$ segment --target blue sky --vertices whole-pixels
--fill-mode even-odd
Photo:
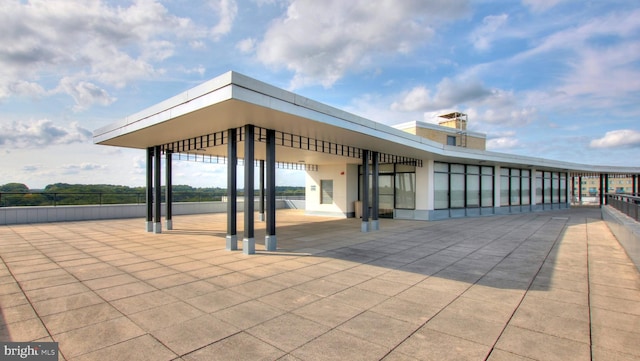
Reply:
[[[0,12],[0,136],[0,184],[17,181],[35,189],[54,182],[119,184],[135,186],[144,184],[144,152],[92,145],[91,132],[232,69],[313,99],[389,125],[415,120],[437,123],[437,115],[454,110],[469,114],[469,129],[487,134],[488,150],[598,165],[640,166],[640,100],[640,5],[637,1],[534,0],[510,1],[420,0],[322,0],[213,0],[205,1],[177,0],[157,1],[55,0],[25,1],[4,0]],[[176,162],[175,184],[225,187],[224,167],[190,162]],[[303,185],[303,175],[280,172],[279,185]]]

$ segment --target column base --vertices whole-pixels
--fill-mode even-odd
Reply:
[[[231,251],[233,251],[238,250],[237,241],[237,235],[227,235],[226,238],[226,250]]]
[[[370,222],[370,230],[373,231],[378,231],[379,229],[379,220],[373,220],[371,221]]]
[[[158,234],[162,233],[162,226],[161,222],[157,222],[155,223],[154,224],[154,233]]]
[[[369,231],[369,222],[367,221],[363,221],[361,224],[361,232],[365,232],[365,233]]]
[[[265,221],[265,214],[263,213],[259,213],[259,221]]]
[[[277,249],[277,239],[276,235],[269,235],[265,236],[265,247],[267,251],[276,251]]]
[[[166,230],[171,230],[173,229],[172,220],[166,220]]]
[[[153,232],[153,222],[151,221],[147,221],[146,224],[146,231],[149,232]]]
[[[254,254],[255,254],[255,238],[244,238],[243,241],[243,253],[247,255]]]

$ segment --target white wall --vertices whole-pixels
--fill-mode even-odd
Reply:
[[[0,208],[0,225],[40,223],[109,219],[128,218],[146,218],[146,204],[131,204],[129,205],[96,205],[74,206],[46,206],[42,207],[38,206],[24,207],[4,207]],[[173,203],[172,215],[202,214],[211,213],[221,213],[226,212],[227,202],[186,202],[182,203]],[[276,209],[287,208],[287,204],[282,200],[276,200]],[[164,215],[166,207],[163,202],[162,209],[162,214]],[[241,203],[238,207],[239,212],[243,212]],[[256,201],[255,208],[257,212],[259,205]]]
[[[358,168],[357,164],[339,164],[335,165],[322,165],[318,166],[318,171],[310,171],[306,173],[305,184],[306,191],[305,204],[305,210],[307,214],[342,217],[347,217],[353,214],[354,210],[353,202],[357,200],[358,178]],[[321,180],[333,180],[333,204],[320,204],[321,198]]]

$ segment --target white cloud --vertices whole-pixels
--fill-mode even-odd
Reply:
[[[548,10],[554,7],[558,4],[565,0],[522,0],[522,3],[526,6],[530,8],[532,12],[536,13],[540,13]]]
[[[242,52],[245,53],[249,53],[254,51],[256,47],[256,40],[252,38],[247,38],[240,41],[236,44],[236,48]]]
[[[105,165],[94,163],[87,162],[79,164],[65,164],[61,166],[62,170],[62,174],[78,174],[82,172],[90,172],[98,170],[106,169]]]
[[[7,45],[0,48],[0,98],[28,94],[52,94],[58,92],[44,89],[57,88],[68,93],[76,102],[77,108],[85,108],[93,103],[106,104],[105,99],[110,99],[106,92],[100,97],[101,101],[93,102],[82,96],[78,86],[84,84],[85,91],[97,88],[104,88],[104,85],[122,87],[133,80],[146,79],[162,73],[162,69],[156,69],[156,64],[173,55],[175,45],[179,39],[192,40],[206,35],[206,31],[196,26],[188,19],[174,16],[159,2],[152,0],[138,0],[127,6],[116,6],[100,1],[64,0],[34,1],[26,2],[15,0],[6,0],[0,8],[0,42]],[[67,78],[74,78],[76,86],[70,86],[63,82]]]
[[[640,131],[628,129],[623,129],[621,130],[616,130],[607,132],[602,138],[592,140],[589,145],[592,148],[631,148],[640,147]]]
[[[435,95],[431,96],[431,92],[424,86],[418,86],[405,93],[399,101],[394,102],[391,106],[392,110],[403,111],[414,111],[418,110],[425,111],[429,111],[459,106],[459,107],[468,102],[479,102],[494,95],[496,92],[485,87],[477,80],[453,80],[445,77],[437,86],[437,90]]]
[[[230,32],[235,18],[237,14],[238,10],[237,3],[233,0],[217,0],[210,2],[219,19],[218,23],[211,29],[211,33],[214,39],[214,40],[218,40],[224,35]]]
[[[396,1],[390,0],[373,2],[366,0],[342,1],[344,0],[313,1],[293,0],[288,7],[286,15],[272,23],[257,46],[256,54],[259,61],[274,68],[285,68],[295,73],[290,87],[294,88],[318,83],[328,88],[348,72],[365,68],[371,65],[373,56],[390,56],[407,53],[427,42],[435,32],[434,27],[445,20],[450,21],[465,15],[467,11],[467,2],[462,0],[436,1]]]
[[[57,91],[69,94],[75,101],[76,105],[74,107],[74,111],[80,111],[88,108],[95,104],[99,104],[105,106],[113,103],[116,99],[112,97],[103,89],[92,83],[83,81],[76,81],[70,78],[62,78]]]
[[[478,50],[485,51],[491,48],[491,44],[499,35],[498,30],[506,24],[508,20],[508,14],[501,14],[499,15],[494,15],[486,16],[483,20],[482,25],[475,29],[470,35],[470,39],[474,47]]]
[[[520,143],[516,136],[516,133],[513,131],[500,131],[494,133],[488,137],[487,141],[486,146],[488,150],[493,150],[500,149],[498,150],[512,149],[520,146]]]
[[[80,127],[78,123],[73,123],[67,128],[55,125],[53,121],[47,119],[43,119],[32,122],[14,122],[3,125],[0,125],[0,146],[4,146],[16,148],[28,148],[62,144],[82,143],[90,140],[92,135],[90,131],[84,128]]]

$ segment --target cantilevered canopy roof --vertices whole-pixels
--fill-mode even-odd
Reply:
[[[339,147],[353,147],[409,159],[445,161],[473,164],[497,164],[505,166],[611,173],[639,173],[640,169],[623,167],[600,167],[449,146],[438,143],[346,112],[264,83],[235,72],[228,72],[196,87],[107,126],[94,131],[94,143],[122,147],[144,149],[158,145],[166,145],[197,140],[207,136],[223,136],[226,130],[251,124],[259,128],[275,130],[284,136],[296,137],[296,142],[324,142]],[[314,164],[359,163],[355,158],[347,159],[341,155],[309,150],[309,147],[278,147],[276,154],[278,162]],[[226,156],[226,146],[209,142],[209,146],[198,146],[193,152],[217,156]],[[264,159],[264,147],[255,146],[256,159]],[[243,156],[242,147],[239,147],[239,157]]]

